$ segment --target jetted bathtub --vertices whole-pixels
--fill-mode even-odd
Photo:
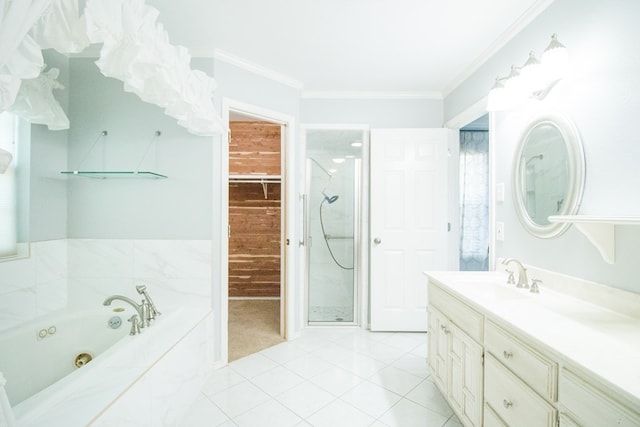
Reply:
[[[179,309],[173,313],[165,312],[139,334],[131,337],[129,318],[133,312],[132,307],[119,312],[115,304],[109,307],[98,306],[96,310],[80,312],[61,312],[38,319],[16,329],[0,333],[0,370],[7,381],[5,388],[19,427],[109,425],[100,421],[114,418],[112,407],[118,408],[127,391],[132,388],[144,377],[146,382],[155,365],[161,366],[163,358],[171,361],[171,354],[181,341],[202,343],[207,340],[202,333],[198,333],[196,339],[185,339],[206,319],[213,318],[209,309]],[[201,375],[201,358],[190,365],[194,373],[182,373],[186,377]],[[189,344],[187,354],[193,353]]]
[[[83,312],[65,312],[21,326],[0,335],[0,372],[3,372],[7,383],[5,387],[10,403],[14,406],[41,391],[57,381],[85,366],[118,341],[129,334],[128,323],[123,317],[124,313],[114,313],[109,309]]]

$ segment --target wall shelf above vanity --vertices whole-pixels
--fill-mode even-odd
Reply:
[[[636,216],[627,216],[623,217],[609,216],[579,215],[556,215],[549,217],[549,221],[553,223],[568,223],[575,224],[576,228],[582,232],[587,238],[598,250],[605,261],[610,264],[615,264],[615,225],[640,225],[640,217]]]

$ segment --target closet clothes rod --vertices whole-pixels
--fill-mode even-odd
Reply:
[[[270,177],[258,178],[254,176],[235,176],[233,177],[229,177],[229,183],[258,183],[262,185],[265,200],[268,199],[268,191],[267,186],[269,183],[276,184],[281,184],[281,177]]]

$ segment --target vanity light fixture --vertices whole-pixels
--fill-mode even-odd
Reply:
[[[542,61],[547,80],[557,80],[566,76],[568,68],[568,53],[566,47],[558,41],[557,34],[554,33],[551,38],[551,41],[545,50],[542,56]]]
[[[542,100],[555,85],[559,81],[566,76],[568,68],[568,56],[566,47],[559,42],[555,32],[551,37],[551,41],[543,53],[541,61],[537,58],[534,51],[530,51],[527,61],[520,67],[512,66],[510,73],[507,77],[498,77],[489,93],[487,111],[498,111],[507,109],[522,103],[528,98]]]

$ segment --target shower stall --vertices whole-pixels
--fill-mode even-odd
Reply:
[[[306,183],[305,218],[307,301],[308,324],[357,324],[359,311],[359,284],[361,276],[359,267],[362,254],[359,243],[361,239],[362,172],[363,130],[309,129],[306,133]]]

